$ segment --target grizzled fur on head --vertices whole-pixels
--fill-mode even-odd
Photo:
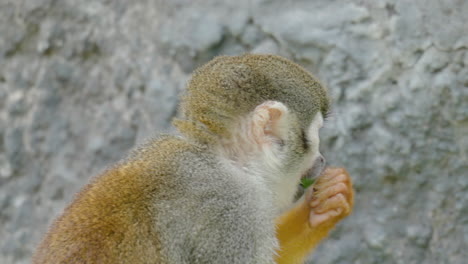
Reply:
[[[269,100],[281,102],[287,106],[299,121],[302,130],[306,129],[317,112],[327,113],[329,106],[329,100],[325,89],[317,79],[300,66],[284,58],[273,55],[261,55],[248,54],[240,56],[220,56],[195,71],[187,87],[187,92],[182,101],[183,119],[174,120],[174,124],[184,135],[203,143],[214,142],[220,138],[229,138],[232,127],[240,117],[244,117],[262,103]]]

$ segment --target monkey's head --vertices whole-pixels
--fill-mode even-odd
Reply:
[[[298,184],[302,176],[313,171],[312,167],[323,167],[323,158],[319,152],[319,130],[323,124],[324,115],[328,112],[330,103],[324,86],[302,67],[282,57],[271,55],[256,55],[249,54],[241,56],[224,56],[218,57],[195,71],[188,85],[187,92],[182,102],[184,118],[173,122],[183,134],[194,141],[208,146],[214,150],[220,150],[225,157],[242,167],[250,169],[252,173],[263,177],[277,198],[278,206],[282,208],[290,203],[294,196]]]

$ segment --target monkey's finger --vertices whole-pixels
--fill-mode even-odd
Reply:
[[[318,180],[322,179],[325,181],[326,181],[335,177],[338,175],[343,174],[348,174],[345,168],[339,168],[327,167],[319,177]]]
[[[348,187],[351,184],[349,176],[345,174],[338,174],[333,177],[322,179],[319,178],[316,185],[312,186],[319,190],[322,189],[326,189],[337,184],[342,183],[346,184]]]
[[[345,214],[345,215],[349,213],[351,210],[350,205],[347,200],[345,196],[340,193],[326,200],[317,207],[312,210],[319,214],[324,213],[328,211],[339,209],[341,209],[341,212]]]
[[[325,200],[340,193],[346,196],[346,199],[349,199],[351,194],[350,195],[350,190],[347,185],[342,182],[340,182],[336,184],[324,189],[320,189],[315,193],[315,197],[312,198],[312,200],[309,205],[313,208],[317,207],[318,206]]]
[[[333,186],[340,185],[344,184],[347,190],[352,188],[350,183],[346,182],[346,175],[341,174],[333,178],[329,178],[327,179],[328,181],[321,180],[321,181],[314,184],[313,184],[312,188],[308,189],[305,197],[307,202],[317,204],[315,203],[320,203],[325,199],[329,197],[335,195],[333,194],[327,195],[323,195],[325,189],[326,190],[332,188],[333,190]],[[312,205],[313,208],[316,205]]]
[[[325,213],[319,214],[313,211],[312,210],[309,216],[309,223],[312,228],[316,227],[326,222],[331,221],[329,220],[335,218],[342,213],[341,209],[339,207],[338,209],[329,211]]]

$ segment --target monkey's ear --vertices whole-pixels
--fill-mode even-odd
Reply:
[[[272,140],[281,142],[287,135],[288,121],[288,110],[287,106],[280,102],[276,101],[267,101],[257,106],[253,112],[252,118],[253,126],[253,133],[258,143],[266,143]]]

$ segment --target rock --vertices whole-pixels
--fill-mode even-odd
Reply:
[[[78,1],[24,0],[0,2],[0,152],[0,263],[29,263],[32,251],[51,222],[89,179],[123,157],[135,145],[160,132],[174,131],[169,122],[177,114],[178,100],[193,69],[217,55],[249,52],[278,54],[295,60],[319,77],[328,88],[333,102],[331,115],[322,132],[322,151],[331,165],[346,167],[353,178],[357,192],[355,210],[312,255],[309,263],[465,263],[468,256],[465,245],[468,238],[468,122],[468,4],[463,1],[418,0],[414,1],[324,1],[243,0],[239,1],[202,0],[198,1]]]

